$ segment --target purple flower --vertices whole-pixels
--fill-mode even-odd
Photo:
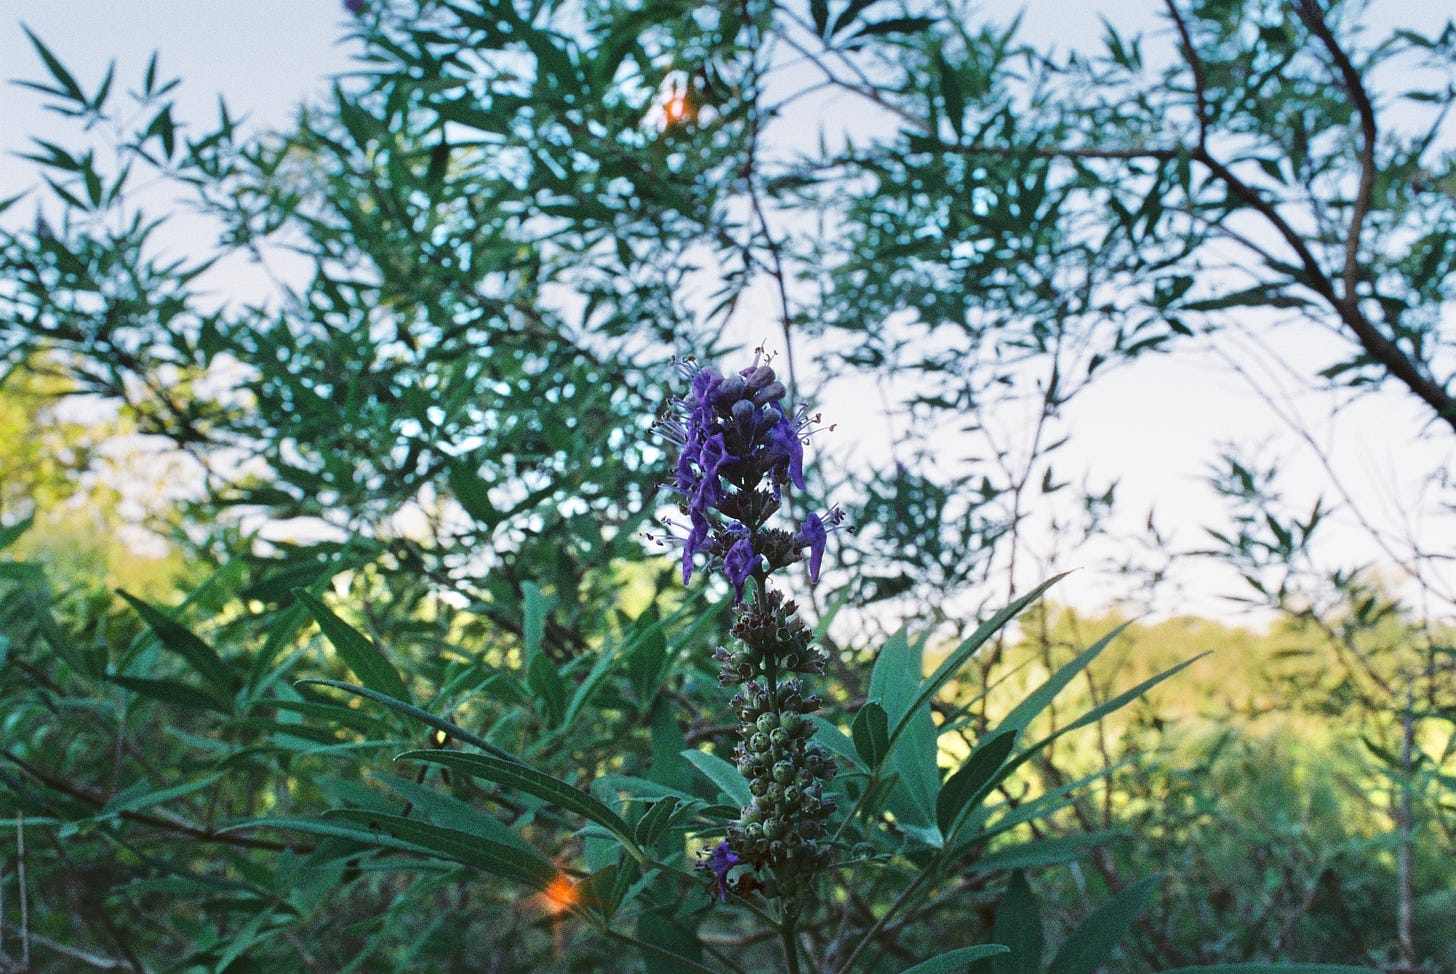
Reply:
[[[355,16],[361,15],[365,10],[367,5],[366,0],[344,0],[343,5],[347,12]]]
[[[795,538],[799,545],[809,547],[809,572],[811,581],[818,582],[822,561],[826,547],[828,534],[839,529],[845,518],[844,512],[836,505],[828,510],[822,517],[818,514],[811,512],[807,515]]]
[[[758,559],[754,551],[751,539],[745,534],[731,546],[724,559],[724,572],[735,589],[735,605],[743,600],[745,584],[757,565]]]
[[[811,581],[817,583],[827,540],[827,532],[822,520],[817,514],[812,512],[807,515],[798,535],[798,540],[810,548],[809,572]]]
[[[780,410],[780,418],[769,433],[769,442],[772,453],[779,458],[780,464],[786,468],[789,481],[800,490],[806,489],[803,473],[803,444],[795,423]]]
[[[729,891],[728,876],[733,867],[741,863],[742,859],[729,848],[728,842],[724,840],[717,845],[709,856],[705,866],[714,874],[719,901],[726,903]]]

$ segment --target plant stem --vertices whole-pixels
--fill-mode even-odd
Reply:
[[[787,974],[799,974],[800,970],[796,932],[796,915],[789,915],[784,920],[780,928],[781,937],[783,944]]]

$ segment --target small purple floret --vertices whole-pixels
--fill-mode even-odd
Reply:
[[[810,548],[809,573],[811,581],[817,583],[827,542],[827,533],[824,523],[818,514],[812,512],[807,515],[798,535],[798,540]]]
[[[741,863],[742,859],[729,848],[728,842],[724,840],[716,846],[707,861],[707,866],[714,874],[720,902],[727,903],[729,888],[728,882],[729,874],[733,867]]]
[[[743,600],[745,585],[757,564],[758,559],[754,552],[751,539],[745,535],[732,545],[724,558],[724,568],[726,576],[735,589],[735,605]]]

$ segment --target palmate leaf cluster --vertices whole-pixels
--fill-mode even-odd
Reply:
[[[1339,59],[1317,44],[1322,16],[1205,2],[1170,21],[1185,32],[1180,63],[1149,71],[1134,41],[1110,35],[1105,58],[1040,60],[1003,27],[972,28],[959,11],[878,3],[481,5],[424,1],[351,5],[362,70],[282,133],[252,135],[222,105],[214,125],[188,125],[154,59],[136,85],[80,79],[37,38],[38,95],[78,125],[75,143],[35,142],[36,191],[0,204],[0,354],[8,372],[43,375],[60,394],[108,410],[184,464],[154,522],[185,557],[177,588],[108,594],[47,562],[42,498],[5,497],[0,574],[0,819],[21,838],[5,872],[0,959],[174,971],[563,969],[754,970],[799,963],[832,970],[1089,972],[1108,958],[1169,966],[1139,913],[1157,898],[1158,876],[1113,872],[1067,896],[1046,876],[1139,837],[1079,819],[1084,796],[1114,780],[1112,763],[1058,781],[1058,749],[1189,664],[1183,659],[1088,700],[1066,701],[1115,636],[1015,659],[1007,629],[1046,588],[991,604],[982,596],[1016,549],[1030,489],[1061,490],[1046,459],[1059,409],[1105,367],[1195,336],[1228,308],[1315,309],[1354,343],[1339,382],[1394,378],[1445,420],[1440,304],[1450,277],[1448,165],[1420,138],[1374,142],[1382,176],[1358,195],[1360,106],[1316,77]],[[689,598],[639,540],[667,471],[648,430],[670,387],[673,354],[716,358],[730,321],[771,293],[789,378],[815,340],[832,372],[912,375],[912,440],[950,416],[973,434],[994,404],[1031,393],[1047,435],[1023,467],[950,475],[912,463],[864,487],[860,540],[835,582],[858,607],[909,596],[911,626],[828,641],[837,685],[818,732],[841,760],[835,840],[843,853],[785,955],[753,901],[717,906],[692,864],[747,802],[710,653],[726,629],[721,594]],[[808,64],[824,89],[895,119],[885,130],[810,147],[778,135],[797,98],[781,79]],[[1203,273],[1227,246],[1257,252],[1253,283],[1226,288]],[[244,264],[262,271],[258,292],[219,303],[210,289]],[[1369,56],[1443,55],[1442,41],[1411,35]],[[1034,677],[1019,696],[997,682],[1026,659]],[[1308,253],[1245,226],[1295,227]],[[982,608],[955,612],[948,599],[969,589]],[[957,633],[943,646],[930,627],[950,620]]]

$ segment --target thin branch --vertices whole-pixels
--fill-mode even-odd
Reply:
[[[78,949],[32,932],[28,938],[39,945],[94,968],[102,970],[122,970],[129,966],[126,961]],[[28,960],[22,959],[17,972],[27,972],[31,970]],[[9,925],[0,918],[0,930]]]
[[[1180,37],[1185,58],[1193,77],[1200,138],[1191,155],[1227,187],[1233,197],[1263,217],[1293,251],[1304,271],[1304,285],[1315,291],[1337,313],[1345,327],[1354,334],[1361,347],[1392,376],[1434,410],[1438,417],[1456,430],[1456,399],[1439,383],[1427,375],[1362,313],[1353,285],[1358,276],[1358,234],[1368,207],[1371,190],[1366,184],[1367,177],[1373,180],[1373,158],[1375,133],[1373,109],[1352,64],[1330,36],[1329,44],[1340,53],[1335,64],[1347,66],[1352,75],[1345,80],[1356,103],[1367,142],[1362,154],[1361,194],[1357,202],[1345,255],[1345,294],[1341,296],[1304,239],[1279,211],[1277,206],[1240,178],[1225,163],[1211,155],[1207,142],[1209,119],[1203,64],[1193,46],[1191,33],[1174,0],[1164,1]],[[1326,35],[1329,31],[1320,18],[1319,23]],[[1300,0],[1301,5],[1311,4],[1312,0]],[[1351,260],[1356,262],[1352,273]]]
[[[1344,267],[1344,302],[1354,308],[1358,302],[1359,254],[1361,232],[1372,203],[1376,166],[1377,123],[1373,106],[1358,71],[1329,28],[1315,0],[1297,0],[1296,10],[1308,29],[1318,38],[1330,56],[1359,117],[1362,135],[1360,178],[1347,233]]]
[[[221,833],[207,827],[169,819],[143,812],[124,810],[117,813],[121,819],[188,836],[196,841],[272,851],[288,851],[305,854],[314,850],[312,844],[279,842],[226,832]],[[77,800],[99,809],[105,806],[104,800],[42,771],[38,767],[8,751],[0,751],[0,755],[43,784]]]

